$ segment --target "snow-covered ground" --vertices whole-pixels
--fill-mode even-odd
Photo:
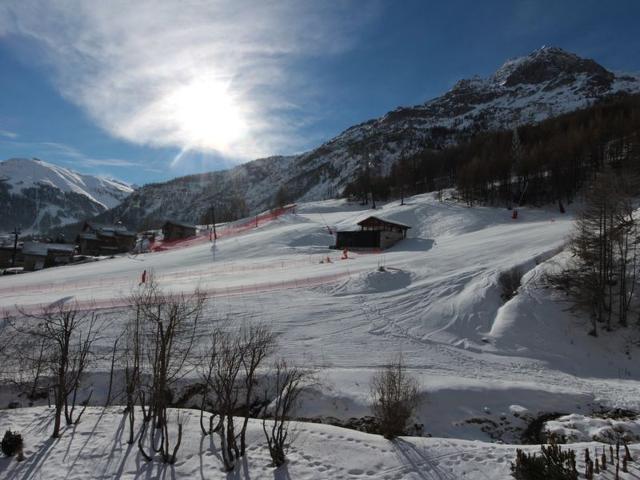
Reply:
[[[153,273],[162,287],[172,292],[201,288],[210,294],[205,322],[225,318],[268,322],[279,335],[280,355],[316,369],[323,385],[305,399],[299,416],[347,418],[368,415],[369,379],[375,369],[400,353],[413,374],[420,380],[423,399],[416,420],[433,439],[407,439],[404,449],[373,436],[317,425],[301,425],[308,441],[296,447],[296,462],[290,466],[291,478],[352,478],[370,471],[375,478],[506,478],[514,448],[477,441],[517,443],[528,421],[541,413],[586,414],[602,406],[639,409],[640,369],[635,357],[633,330],[611,333],[597,339],[587,336],[583,318],[568,312],[564,299],[541,282],[545,271],[556,261],[572,226],[572,212],[562,215],[553,210],[522,208],[516,221],[506,209],[464,206],[451,201],[439,202],[429,194],[409,198],[403,207],[394,202],[374,211],[338,200],[300,204],[296,214],[286,215],[243,234],[220,239],[213,248],[207,243],[184,248],[64,267],[0,279],[0,307],[12,311],[16,304],[28,308],[64,299],[75,299],[84,304],[102,307],[111,327],[101,345],[107,352],[125,313],[121,301],[138,283],[143,269]],[[342,252],[328,249],[334,240],[329,231],[350,226],[372,213],[410,225],[409,238],[383,253],[349,253],[349,260],[340,260]],[[505,304],[497,277],[516,267],[524,273],[519,293]],[[184,447],[185,463],[176,466],[176,472],[188,472],[199,464],[197,438]],[[132,454],[122,464],[123,446],[105,468],[130,470],[137,457]],[[437,459],[438,468],[409,476],[408,464],[426,466]],[[105,442],[112,442],[118,419],[105,418]],[[249,465],[255,479],[266,475],[265,462]],[[322,474],[312,468],[336,465],[333,473]],[[347,447],[362,450],[362,457],[351,456]],[[341,440],[335,444],[326,441],[327,434]],[[65,449],[64,443],[47,447]],[[205,461],[216,463],[215,455]]]
[[[126,444],[127,428],[120,408],[113,407],[105,410],[94,408],[88,409],[81,423],[65,430],[59,439],[49,439],[51,417],[45,408],[34,408],[0,412],[0,429],[20,430],[26,439],[25,460],[19,463],[12,459],[0,458],[0,478],[83,480],[105,478],[261,479],[298,480],[328,479],[443,480],[494,480],[510,478],[510,462],[514,460],[516,447],[532,452],[540,450],[537,446],[521,447],[455,439],[404,437],[391,442],[379,436],[327,425],[300,423],[292,425],[297,440],[289,451],[287,464],[277,470],[270,466],[270,460],[260,421],[251,421],[248,432],[248,455],[235,472],[228,475],[222,471],[218,436],[206,437],[201,435],[197,412],[183,412],[188,418],[181,448],[175,465],[165,465],[158,461],[144,462],[135,445]],[[629,463],[629,472],[620,476],[622,480],[637,478],[640,473],[637,463]],[[587,448],[593,450],[596,444],[583,443],[570,446],[580,452]],[[599,480],[614,479],[612,468],[598,477]],[[584,471],[582,455],[578,455],[578,471]],[[638,459],[640,451],[632,446],[631,455]]]

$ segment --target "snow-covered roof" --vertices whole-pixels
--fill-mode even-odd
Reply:
[[[362,220],[356,223],[360,226],[362,224],[368,220],[373,219],[396,226],[403,228],[411,228],[410,226],[381,216],[375,215],[377,216],[368,216]]]
[[[90,240],[97,240],[97,235],[92,233],[82,233],[77,236],[81,239]]]
[[[164,225],[168,224],[191,229],[196,229],[195,225],[183,222],[182,222],[170,220],[166,221]]]
[[[73,253],[75,249],[75,245],[71,244],[52,243],[32,242],[25,242],[23,246],[22,251],[24,255],[43,256],[47,255],[49,251],[63,252],[68,253]]]
[[[101,224],[87,221],[86,225],[97,233],[102,236],[109,236],[111,237],[115,235],[134,236],[136,233],[129,230],[123,225],[119,224],[110,225],[106,224]]]
[[[383,216],[377,215],[370,215],[366,214],[368,215],[358,217],[350,223],[342,223],[337,226],[337,230],[343,232],[356,231],[360,230],[361,224],[372,218],[401,228],[412,228],[407,225],[400,222],[395,221]]]

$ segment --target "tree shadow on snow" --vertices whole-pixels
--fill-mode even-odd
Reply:
[[[286,462],[285,464],[278,468],[274,470],[274,480],[291,480],[291,477],[288,471],[288,465]]]
[[[205,466],[203,460],[206,452],[212,452],[216,458],[220,463],[224,462],[221,456],[218,452],[218,450],[215,446],[214,438],[214,434],[207,435],[201,435],[199,454],[199,465],[200,475],[203,480],[210,478],[210,475],[205,474]],[[209,445],[208,450],[204,450],[204,445],[205,439],[209,439]]]

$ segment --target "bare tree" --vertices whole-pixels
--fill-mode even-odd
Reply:
[[[404,434],[409,420],[413,414],[418,404],[418,381],[408,374],[401,355],[395,361],[383,367],[373,375],[370,385],[372,401],[371,408],[378,421],[380,430],[385,438],[391,439]]]
[[[200,425],[203,435],[210,435],[215,432],[218,432],[222,426],[221,416],[217,414],[218,410],[218,404],[217,399],[212,400],[210,394],[215,381],[215,370],[218,364],[218,354],[219,342],[221,338],[221,330],[216,326],[211,333],[208,347],[202,356],[200,376],[202,382],[200,416]],[[208,405],[213,407],[212,409],[213,413],[209,415],[208,426],[204,425],[204,412]],[[219,420],[214,428],[214,421],[217,416]]]
[[[244,372],[244,389],[243,422],[240,433],[240,455],[244,457],[246,450],[246,432],[248,423],[251,413],[251,407],[257,382],[257,373],[260,366],[264,360],[273,352],[275,345],[275,337],[271,330],[265,325],[256,324],[242,327],[239,332],[242,349],[242,364]]]
[[[133,444],[134,440],[135,412],[136,405],[141,392],[142,354],[142,306],[134,301],[131,308],[130,316],[123,332],[124,338],[124,347],[120,356],[124,378],[123,385],[123,391],[125,403],[125,408],[124,412],[129,424],[129,437],[127,443]]]
[[[29,370],[35,374],[32,392],[40,378],[48,390],[53,392],[54,400],[54,426],[52,435],[55,439],[60,436],[61,422],[63,411],[67,425],[78,423],[85,408],[74,418],[74,413],[78,394],[85,371],[93,355],[92,347],[97,338],[96,324],[98,317],[94,312],[81,311],[76,303],[56,302],[35,315],[20,310],[20,318],[9,318],[8,321],[15,332],[14,343],[15,349],[24,353],[19,357],[22,362],[27,361]]]
[[[151,460],[153,452],[159,453],[165,463],[175,463],[177,448],[171,449],[167,411],[171,401],[173,386],[190,371],[189,365],[197,328],[205,300],[204,294],[197,290],[192,294],[184,294],[170,295],[163,292],[152,277],[131,299],[140,321],[139,328],[141,351],[137,361],[141,363],[143,354],[148,371],[146,376],[135,372],[135,358],[132,358],[131,381],[140,381],[139,396],[141,406],[145,412],[138,444],[141,452],[147,460]],[[176,448],[181,444],[182,423],[178,422]],[[144,446],[145,435],[150,423],[149,441],[150,447],[149,454]]]
[[[550,282],[567,291],[571,296],[575,307],[589,312],[591,317],[591,328],[589,333],[596,337],[598,333],[598,324],[603,324],[606,330],[613,329],[613,320],[616,316],[620,326],[627,326],[629,312],[633,304],[638,270],[638,248],[639,243],[637,221],[634,214],[633,195],[637,181],[633,177],[623,178],[609,170],[599,174],[588,189],[584,207],[576,219],[574,231],[569,244],[572,257],[563,271],[548,277]]]
[[[216,431],[220,435],[224,467],[228,472],[234,469],[236,460],[246,453],[246,432],[258,381],[258,371],[265,358],[274,350],[275,338],[268,326],[258,325],[244,325],[238,328],[216,328],[212,333],[201,376],[204,386],[203,398],[201,408],[201,429],[205,435]],[[204,424],[203,416],[204,406],[207,401],[214,405],[218,419],[215,429],[213,426],[215,415],[210,416],[208,429]],[[238,429],[235,418],[237,414],[242,414],[242,422]],[[213,397],[213,400],[207,400],[210,393]]]
[[[207,367],[202,377],[206,385],[206,393],[211,392],[215,399],[215,405],[219,419],[216,428],[212,430],[213,416],[210,420],[209,432],[217,431],[220,437],[223,463],[226,471],[234,470],[236,460],[240,457],[240,450],[237,443],[236,426],[234,422],[234,416],[239,408],[241,379],[243,348],[238,334],[234,331],[216,329],[212,334],[208,352]]]
[[[273,465],[277,467],[283,465],[286,461],[286,452],[292,440],[289,434],[289,423],[290,417],[298,404],[301,395],[309,384],[312,377],[311,371],[293,366],[289,366],[285,360],[279,360],[274,367],[274,378],[275,398],[269,409],[269,416],[264,415],[262,424]],[[268,426],[266,418],[271,419]]]

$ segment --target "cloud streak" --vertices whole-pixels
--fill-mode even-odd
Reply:
[[[69,145],[63,143],[43,141],[29,142],[0,139],[0,145],[11,147],[14,150],[23,150],[35,153],[35,157],[42,157],[46,160],[52,157],[59,162],[73,165],[75,168],[79,165],[91,167],[139,167],[148,170],[146,166],[142,163],[124,159],[114,158],[94,158]]]
[[[15,35],[31,39],[41,54],[40,60],[52,70],[55,84],[64,97],[81,107],[95,123],[115,137],[137,144],[219,154],[240,161],[271,154],[292,152],[306,146],[298,127],[305,122],[304,109],[300,105],[313,90],[313,81],[295,68],[300,63],[321,56],[341,54],[351,47],[359,29],[375,15],[374,3],[359,9],[358,19],[354,19],[352,2],[320,2],[308,0],[164,1],[139,0],[135,2],[116,0],[105,2],[22,0],[0,5],[0,35]]]
[[[18,136],[18,134],[14,132],[0,129],[0,136],[3,137],[11,139],[16,139]]]

